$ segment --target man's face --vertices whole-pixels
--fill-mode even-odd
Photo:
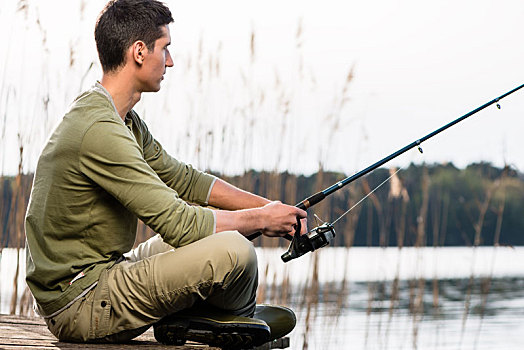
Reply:
[[[166,67],[173,67],[173,62],[168,47],[171,42],[169,27],[167,25],[162,28],[163,36],[155,41],[154,49],[151,51],[146,48],[144,54],[142,66],[137,76],[140,85],[139,88],[142,92],[155,92],[160,90],[160,84],[166,71]]]

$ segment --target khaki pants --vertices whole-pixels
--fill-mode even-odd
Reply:
[[[254,247],[248,240],[236,231],[218,233],[183,247],[174,250],[157,235],[127,254],[125,260],[102,273],[96,287],[59,314],[46,320],[49,329],[59,340],[78,342],[122,342],[132,339],[147,330],[153,323],[170,314],[192,306],[196,303],[207,303],[239,316],[252,316],[255,310],[257,281],[257,262]]]

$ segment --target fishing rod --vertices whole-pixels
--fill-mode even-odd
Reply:
[[[423,137],[416,140],[404,147],[353,175],[348,177],[325,189],[316,193],[300,202],[295,206],[301,209],[306,210],[318,203],[334,192],[340,189],[374,170],[411,149],[417,147],[419,152],[423,152],[420,145],[427,140],[482,110],[495,103],[497,108],[501,108],[499,101],[504,98],[524,87],[524,83],[510,91],[490,101],[458,118]],[[323,247],[331,243],[336,235],[333,227],[333,223],[325,223],[313,229],[306,234],[300,235],[301,227],[300,220],[297,219],[297,225],[294,236],[286,235],[285,238],[291,240],[288,250],[281,256],[282,260],[286,262],[299,257],[306,253]],[[255,233],[247,238],[253,239],[259,236],[261,233]]]

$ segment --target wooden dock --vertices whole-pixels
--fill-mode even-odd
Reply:
[[[203,345],[194,344],[182,346],[165,346],[157,342],[154,338],[152,328],[129,343],[123,344],[80,344],[59,342],[49,331],[42,318],[32,318],[8,315],[0,315],[0,349],[59,349],[63,350],[76,349],[111,349],[136,348],[143,349],[198,350],[218,350],[218,348],[213,348]]]

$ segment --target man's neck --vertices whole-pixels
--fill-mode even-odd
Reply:
[[[134,84],[124,70],[119,72],[110,74],[104,74],[100,82],[102,86],[106,89],[113,99],[113,102],[120,117],[124,120],[126,115],[141,98],[141,93],[134,88]]]

